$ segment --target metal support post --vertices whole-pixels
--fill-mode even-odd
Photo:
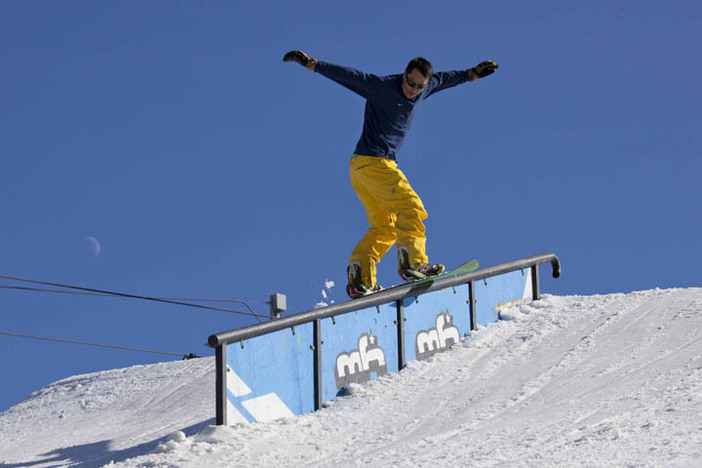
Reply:
[[[403,300],[396,301],[397,313],[397,322],[398,344],[398,368],[402,369],[406,367],[405,338],[404,317],[404,305]]]
[[[321,319],[316,319],[314,322],[313,335],[313,351],[314,355],[313,362],[314,388],[314,406],[315,410],[321,409],[323,404],[322,397],[322,344]]]
[[[538,300],[540,296],[539,268],[538,264],[531,266],[532,294],[532,300]]]
[[[472,331],[477,330],[476,306],[475,287],[474,281],[471,281],[468,283],[469,287],[469,297],[468,301],[469,305],[470,321],[470,327]]]
[[[226,344],[224,344],[216,347],[216,425],[227,425],[227,373],[226,350]]]

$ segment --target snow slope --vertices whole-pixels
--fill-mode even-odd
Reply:
[[[702,466],[702,289],[658,290],[601,296],[546,296],[541,300],[506,311],[503,321],[477,331],[456,347],[425,362],[414,362],[402,371],[371,382],[349,396],[335,400],[323,411],[275,422],[231,427],[209,427],[214,409],[212,358],[124,369],[70,378],[49,386],[0,416],[0,463],[1,467],[95,466],[115,460],[108,466],[133,467],[346,466]]]
[[[127,368],[71,377],[49,385],[0,415],[0,467],[90,466],[100,466],[107,463],[150,452],[171,433],[178,430],[194,433],[214,423],[214,358],[198,359]]]

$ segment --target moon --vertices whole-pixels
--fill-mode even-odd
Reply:
[[[95,258],[96,258],[100,255],[101,249],[101,245],[100,243],[95,237],[91,236],[87,236],[85,239],[89,242],[90,246],[93,251]]]

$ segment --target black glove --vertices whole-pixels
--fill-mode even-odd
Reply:
[[[476,66],[467,70],[469,77],[469,81],[472,82],[480,78],[483,78],[493,73],[499,66],[496,62],[488,60],[482,62]]]
[[[318,61],[314,58],[299,50],[294,50],[285,54],[283,58],[283,62],[288,62],[292,61],[296,62],[310,70],[314,70],[316,66]]]

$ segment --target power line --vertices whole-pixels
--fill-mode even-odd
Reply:
[[[0,335],[29,339],[57,342],[83,345],[97,347],[142,352],[148,353],[184,357],[190,356],[190,354],[176,353],[143,349],[121,346],[87,342],[74,340],[62,339],[30,335],[6,332],[0,331]]]
[[[242,301],[230,301],[240,303],[246,306],[249,312],[244,312],[231,309],[226,309],[191,303],[183,302],[191,299],[170,299],[136,295],[125,293],[102,290],[62,284],[58,283],[47,282],[15,277],[0,275],[0,279],[5,279],[13,281],[44,285],[81,291],[98,295],[129,298],[172,304],[195,308],[253,316],[257,318],[260,323],[260,318],[271,318],[264,315],[256,314],[246,302]],[[24,288],[13,286],[2,287],[6,289],[20,289],[34,291],[62,293],[61,291],[49,290],[42,290],[35,288]]]
[[[111,297],[115,297],[114,294],[102,293],[95,293],[71,291],[64,291],[53,289],[34,288],[8,285],[0,285],[0,289],[6,289],[27,291],[53,293],[69,295],[90,296]],[[238,303],[248,305],[246,301],[241,300],[221,299],[191,298],[158,297],[157,297],[156,299],[181,301],[200,302],[229,303]],[[256,301],[266,305],[271,301]]]

